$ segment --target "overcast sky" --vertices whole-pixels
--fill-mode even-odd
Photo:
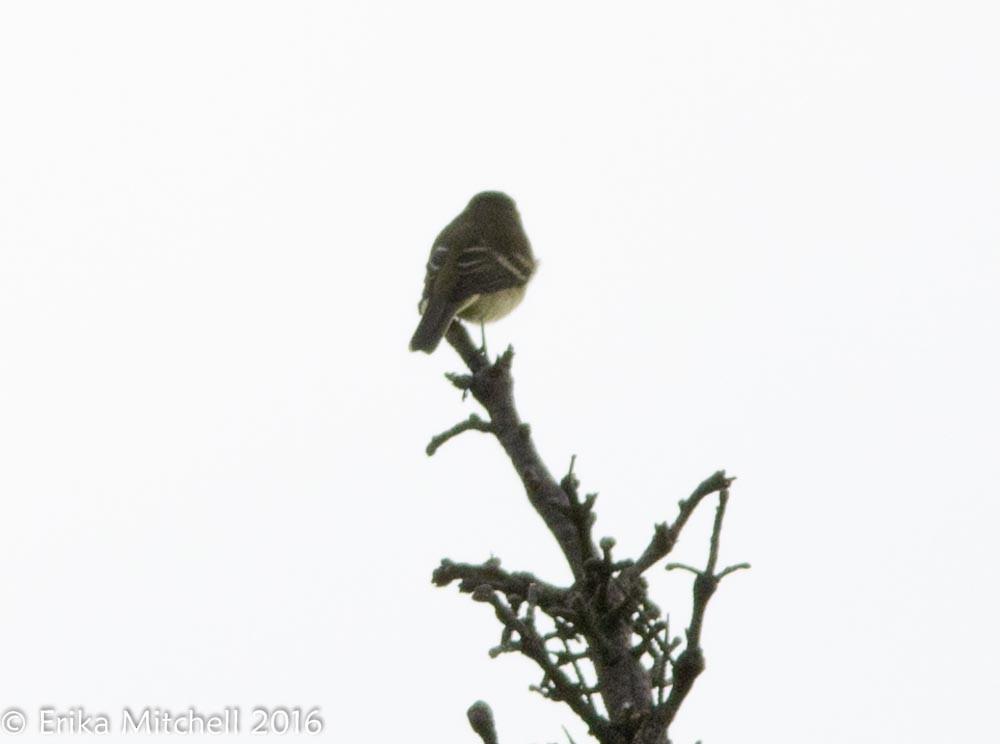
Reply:
[[[636,555],[695,485],[719,467],[736,476],[721,560],[754,564],[725,581],[709,609],[703,640],[708,665],[671,731],[673,742],[995,742],[1000,659],[997,559],[1000,338],[1000,13],[993,2],[723,2],[704,3],[178,2],[4,3],[0,10],[0,332],[0,709],[21,708],[34,740],[41,705],[119,716],[122,707],[321,706],[329,741],[475,742],[464,711],[478,697],[493,704],[503,744],[586,739],[571,712],[526,690],[540,677],[527,660],[487,658],[500,630],[488,609],[428,580],[441,557],[478,562],[492,556],[560,583],[569,573],[494,440],[470,432],[427,459],[427,439],[475,411],[442,377],[462,365],[446,344],[430,357],[408,352],[430,241],[479,189],[504,189],[516,199],[541,266],[517,312],[487,329],[492,350],[514,344],[517,402],[552,470],[561,475],[575,453],[584,492],[599,491],[597,535],[617,536],[619,556]],[[653,595],[681,626],[689,609],[688,576],[653,571]],[[703,562],[711,509],[690,524],[677,558]]]

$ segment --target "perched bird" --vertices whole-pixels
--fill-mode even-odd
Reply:
[[[436,238],[427,263],[423,294],[418,307],[422,317],[410,343],[410,349],[430,353],[435,350],[455,316],[482,324],[505,316],[519,304],[536,265],[514,201],[504,193],[487,191],[475,195],[464,210]]]

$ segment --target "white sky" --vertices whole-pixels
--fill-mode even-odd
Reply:
[[[551,467],[561,474],[575,452],[584,491],[600,491],[598,535],[616,535],[621,556],[637,554],[677,501],[719,466],[736,475],[722,558],[755,566],[725,581],[710,608],[703,642],[709,664],[672,730],[674,742],[995,742],[999,655],[996,560],[1000,271],[1000,12],[992,2],[798,2],[588,3],[5,3],[0,10],[0,555],[0,708],[50,705],[118,715],[122,707],[322,706],[330,741],[476,741],[463,712],[478,697],[494,705],[503,744],[564,741],[562,723],[582,742],[583,731],[570,712],[527,691],[540,675],[523,659],[486,657],[500,630],[487,608],[428,582],[440,558],[503,561],[560,582],[568,573],[495,442],[471,432],[427,460],[426,440],[474,411],[441,377],[461,364],[447,346],[430,357],[408,353],[429,242],[477,190],[506,189],[517,200],[541,266],[521,308],[487,332],[494,351],[514,343],[518,403]],[[654,595],[681,625],[689,604],[686,577],[654,572]],[[702,561],[710,509],[681,544],[678,558]]]

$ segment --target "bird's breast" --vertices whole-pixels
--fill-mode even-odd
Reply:
[[[507,315],[519,304],[524,297],[526,285],[508,288],[491,293],[477,295],[456,314],[464,320],[478,322],[489,322],[497,320]]]

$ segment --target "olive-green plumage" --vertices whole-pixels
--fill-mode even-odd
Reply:
[[[525,288],[535,269],[536,263],[514,202],[508,195],[498,192],[483,192],[473,197],[466,208],[437,236],[428,259],[424,290],[419,306],[422,317],[410,343],[411,350],[434,351],[454,317],[482,323],[499,319],[513,310],[523,297]]]

